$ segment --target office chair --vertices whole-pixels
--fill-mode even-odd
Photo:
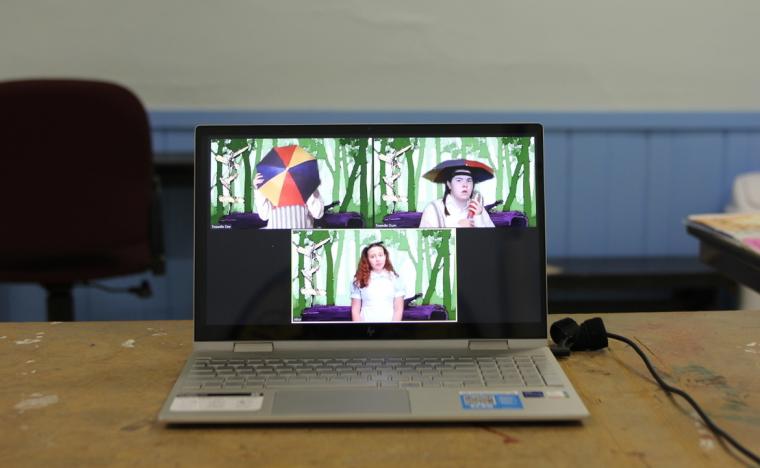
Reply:
[[[48,319],[52,321],[74,320],[72,286],[98,279],[143,272],[150,269],[155,275],[164,273],[164,253],[161,227],[158,180],[153,174],[150,132],[146,112],[137,97],[127,89],[111,83],[79,80],[28,80],[0,82],[0,195],[2,209],[0,227],[0,281],[41,283],[47,290]],[[142,296],[151,294],[146,282],[130,291]]]

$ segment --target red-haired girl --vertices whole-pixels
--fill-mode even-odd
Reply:
[[[394,269],[389,256],[388,251],[382,242],[375,242],[363,248],[351,291],[351,312],[353,321],[374,322],[380,322],[401,321],[403,312],[404,286],[401,279]]]

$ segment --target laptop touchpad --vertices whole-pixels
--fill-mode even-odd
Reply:
[[[409,413],[411,409],[407,390],[381,390],[278,390],[275,395],[272,414],[293,414],[304,413],[308,414],[323,413]]]

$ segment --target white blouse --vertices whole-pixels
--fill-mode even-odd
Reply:
[[[360,288],[354,283],[352,283],[350,298],[361,300],[361,320],[367,322],[389,322],[393,320],[394,306],[394,299],[399,297],[403,298],[405,294],[403,282],[400,277],[386,270],[380,273],[370,272],[370,277],[368,285],[364,288]]]

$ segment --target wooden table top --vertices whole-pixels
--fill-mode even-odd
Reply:
[[[0,466],[89,466],[96,465],[165,466],[304,466],[321,465],[406,466],[582,465],[663,466],[740,466],[744,463],[718,442],[680,398],[669,399],[654,383],[638,356],[623,343],[613,342],[608,350],[575,354],[561,363],[592,415],[586,422],[565,424],[441,424],[246,426],[168,428],[156,422],[156,416],[192,347],[192,323],[188,321],[143,322],[0,323]],[[690,392],[718,424],[755,452],[760,452],[760,311],[627,314],[602,314],[609,331],[631,337],[650,353],[653,363],[666,374],[669,382]],[[589,316],[575,315],[578,322]]]

